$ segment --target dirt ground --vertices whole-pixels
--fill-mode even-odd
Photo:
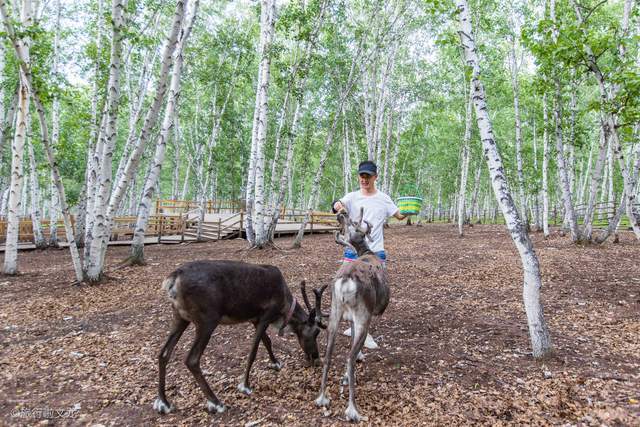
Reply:
[[[623,234],[620,243],[596,247],[573,246],[567,237],[533,235],[543,271],[543,300],[555,351],[546,361],[535,361],[531,356],[522,298],[522,276],[519,257],[503,226],[473,226],[461,240],[451,225],[393,226],[385,231],[392,296],[388,310],[374,323],[372,332],[381,349],[366,351],[366,361],[358,365],[357,403],[371,425],[504,425],[508,424],[563,425],[640,425],[640,246],[631,234]],[[339,337],[329,382],[330,407],[327,411],[314,407],[322,369],[303,368],[302,352],[293,337],[279,337],[270,329],[276,354],[285,365],[279,374],[269,369],[267,353],[261,346],[252,374],[253,395],[248,398],[237,391],[254,330],[250,324],[218,327],[203,357],[202,368],[213,390],[229,408],[224,414],[208,415],[204,398],[183,362],[193,336],[192,327],[185,333],[168,368],[168,398],[178,409],[162,417],[152,410],[158,379],[156,357],[170,329],[170,305],[159,286],[163,278],[181,263],[198,259],[236,259],[279,266],[296,296],[301,278],[314,287],[329,283],[338,266],[341,251],[329,234],[306,237],[301,250],[289,250],[290,238],[276,241],[283,250],[244,251],[246,242],[238,240],[201,244],[151,246],[146,249],[147,267],[114,268],[127,254],[128,247],[110,248],[107,261],[112,279],[102,285],[72,287],[73,275],[67,251],[20,252],[19,267],[23,273],[16,277],[0,277],[0,424],[11,425],[337,425],[345,424],[346,395],[340,395],[340,378],[343,371],[348,337]]]

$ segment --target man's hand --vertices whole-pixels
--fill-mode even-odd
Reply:
[[[344,210],[346,210],[340,201],[336,201],[333,206],[333,209],[338,213]]]
[[[401,220],[403,220],[407,218],[409,215],[405,215],[401,214],[399,210],[393,215],[396,219]]]

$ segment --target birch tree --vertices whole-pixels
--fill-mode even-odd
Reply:
[[[247,188],[252,188],[252,191],[248,191],[247,206],[248,213],[255,233],[250,235],[247,229],[249,242],[254,247],[262,248],[268,241],[267,231],[264,220],[264,168],[265,164],[264,149],[266,142],[267,124],[268,94],[270,74],[270,48],[273,38],[275,19],[275,0],[262,0],[261,5],[262,10],[261,17],[261,46],[258,84],[256,94],[256,113],[254,113],[253,133],[255,137],[252,141],[252,145],[249,175],[247,182]]]
[[[472,69],[473,95],[473,100],[477,124],[480,131],[481,139],[490,174],[491,181],[496,198],[501,209],[510,234],[520,255],[524,274],[523,299],[528,322],[530,339],[534,358],[538,358],[547,354],[551,349],[551,343],[547,326],[544,318],[543,309],[540,299],[540,291],[542,284],[539,262],[531,241],[512,199],[503,169],[502,160],[497,147],[488,110],[484,88],[480,79],[480,66],[473,35],[470,10],[466,0],[455,0],[459,15],[461,44],[463,48],[467,66]]]
[[[462,157],[460,179],[460,184],[458,198],[458,231],[459,237],[464,237],[464,231],[463,227],[466,218],[465,207],[467,180],[470,153],[471,127],[473,117],[472,115],[473,101],[471,96],[473,87],[470,87],[467,95],[465,115],[465,128],[462,149]]]
[[[30,99],[26,79],[23,73],[19,71],[18,105],[14,137],[11,148],[11,179],[8,205],[7,228],[3,269],[4,274],[16,275],[18,271],[17,257],[18,253],[19,222],[20,220],[19,213],[22,207],[21,202],[24,172],[23,165],[24,151],[28,129],[27,125],[30,105]],[[21,24],[27,28],[33,25],[33,15],[32,4],[30,0],[23,0],[20,15]],[[20,40],[15,40],[14,45],[16,50],[27,65],[30,64],[29,47],[29,40],[25,38]],[[5,1],[0,1],[0,8],[7,33],[11,25],[7,12]]]
[[[123,31],[125,23],[124,11],[125,7],[124,0],[113,0],[111,10],[111,46],[108,83],[107,84],[107,96],[104,119],[104,131],[100,138],[101,149],[96,149],[97,160],[93,164],[97,168],[96,179],[96,192],[93,203],[93,209],[91,213],[91,219],[93,223],[90,242],[85,235],[85,244],[89,250],[85,254],[85,267],[87,279],[92,282],[100,281],[102,274],[102,247],[108,240],[109,231],[107,213],[108,201],[112,183],[112,161],[117,132],[117,120],[120,97],[120,79]]]
[[[173,120],[175,116],[175,106],[179,103],[180,91],[180,82],[184,60],[183,52],[192,29],[196,17],[199,4],[199,0],[194,0],[189,16],[185,21],[175,49],[173,61],[173,68],[161,130],[156,143],[156,148],[153,160],[145,182],[141,200],[139,204],[134,237],[131,250],[130,263],[135,264],[144,264],[144,245],[145,231],[148,223],[153,194],[159,180],[168,138],[173,129]]]

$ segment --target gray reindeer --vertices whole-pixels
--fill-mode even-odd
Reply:
[[[363,220],[365,210],[361,209],[359,222],[351,221],[345,212],[338,213],[338,220],[341,224],[342,234],[335,232],[335,239],[338,244],[352,248],[358,255],[358,259],[353,262],[343,264],[337,273],[332,288],[332,297],[327,342],[320,393],[315,402],[320,407],[328,406],[330,402],[326,392],[326,384],[339,323],[343,318],[351,323],[352,341],[347,363],[347,368],[343,382],[347,382],[349,387],[349,402],[345,413],[347,420],[357,422],[361,420],[355,401],[355,363],[366,338],[372,317],[383,314],[388,304],[390,293],[385,269],[380,259],[369,249],[366,240],[370,240],[371,224]],[[363,221],[367,228],[363,228]]]

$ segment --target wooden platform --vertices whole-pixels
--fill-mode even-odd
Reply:
[[[243,216],[238,213],[206,213],[203,225],[202,241],[213,241],[240,237],[244,238],[245,234],[244,230],[245,224]],[[156,244],[178,244],[186,242],[197,242],[196,234],[197,220],[193,214],[185,218],[186,223],[181,234],[161,235],[160,240],[157,235],[145,236],[145,245]],[[338,227],[330,222],[336,217],[334,215],[318,212],[313,215],[313,221],[309,222],[305,229],[305,234],[333,232]],[[295,235],[298,231],[302,222],[303,214],[288,214],[290,219],[284,219],[278,223],[274,232],[274,237],[290,236]],[[132,231],[124,236],[128,238],[109,241],[108,246],[128,246],[132,244]],[[35,245],[30,242],[19,242],[18,250],[36,250]],[[64,248],[69,247],[63,236],[59,236],[59,247]],[[5,252],[5,244],[0,244],[0,252]],[[114,233],[119,237],[123,236],[121,231]],[[171,231],[175,233],[175,229]]]

